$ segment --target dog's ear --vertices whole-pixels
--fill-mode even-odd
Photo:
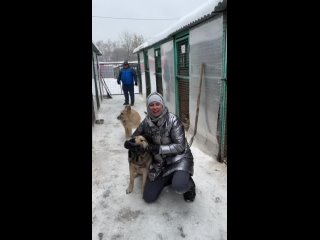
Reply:
[[[129,105],[127,105],[126,108],[127,108],[127,112],[129,112],[130,114],[131,110],[131,106]]]

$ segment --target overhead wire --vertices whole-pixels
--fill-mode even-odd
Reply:
[[[148,20],[153,21],[168,21],[177,20],[180,18],[128,18],[116,17],[100,16],[91,16],[94,18],[101,18],[114,19],[118,19],[133,20],[145,20],[150,21]]]

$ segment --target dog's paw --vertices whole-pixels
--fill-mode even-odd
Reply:
[[[128,194],[132,192],[132,189],[128,189],[130,188],[126,189],[126,194]]]

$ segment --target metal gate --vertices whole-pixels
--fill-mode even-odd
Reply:
[[[156,48],[154,51],[155,61],[155,68],[156,82],[156,86],[157,92],[163,95],[162,77],[161,60],[161,55],[160,48]]]
[[[188,35],[175,40],[176,56],[176,75],[177,97],[177,113],[183,123],[186,130],[188,130],[190,124],[189,109],[189,39]]]

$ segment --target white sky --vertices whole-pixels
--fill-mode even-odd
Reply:
[[[106,41],[109,39],[113,41],[117,41],[123,32],[127,31],[131,33],[142,34],[145,40],[146,40],[161,32],[175,23],[178,19],[191,12],[196,8],[209,0],[162,0],[158,1],[146,0],[138,0],[134,1],[130,0],[122,0],[118,1],[114,0],[92,0],[92,16],[119,18],[127,18],[168,19],[177,18],[176,20],[165,21],[155,20],[143,20],[121,19],[100,18],[92,17],[92,39],[94,43],[100,40]]]

